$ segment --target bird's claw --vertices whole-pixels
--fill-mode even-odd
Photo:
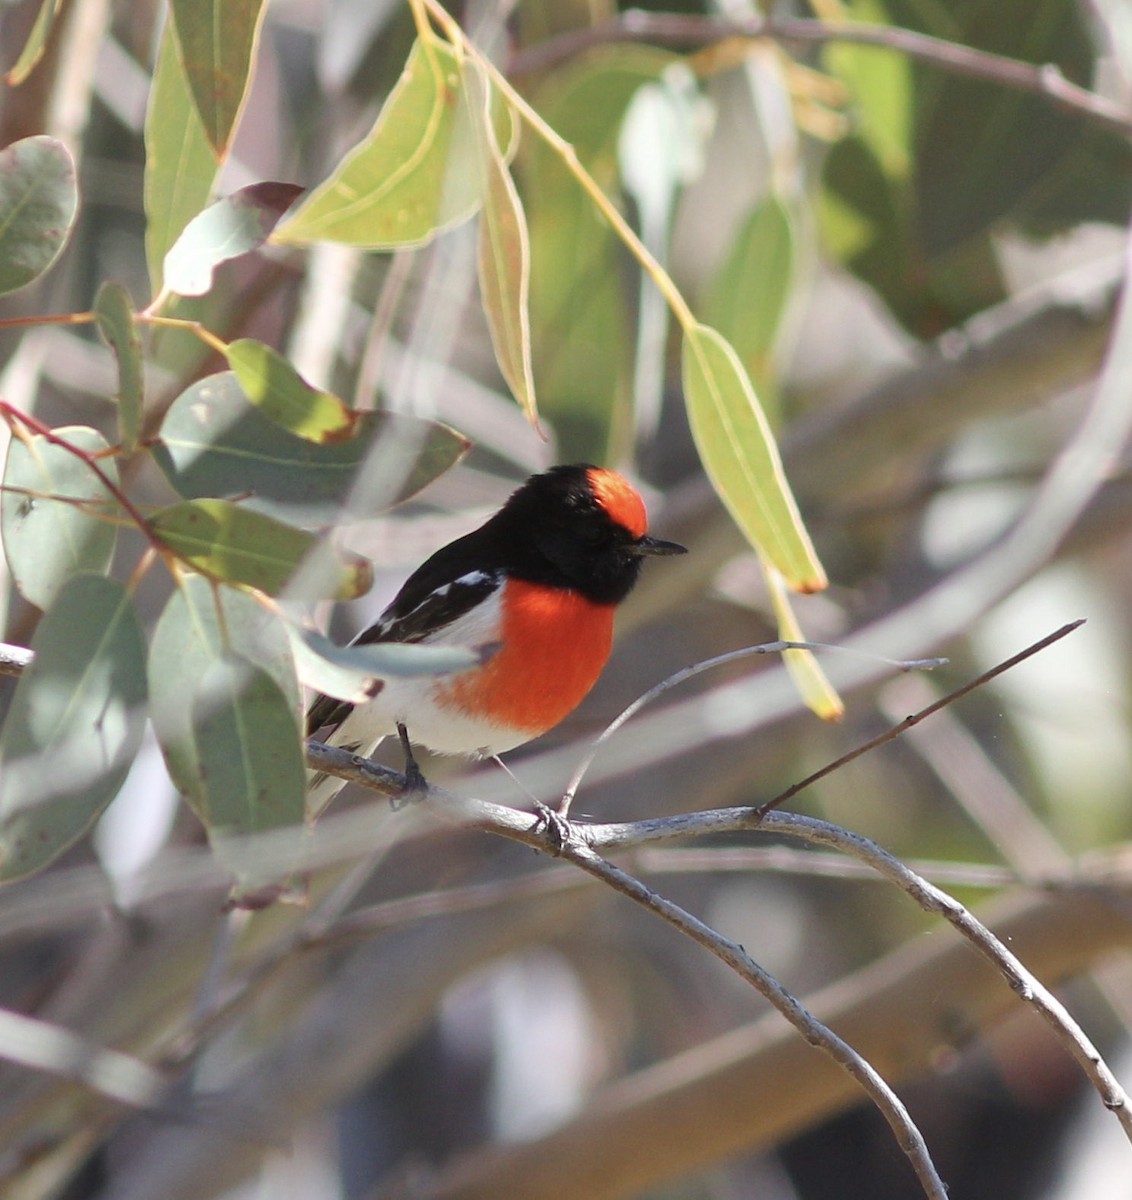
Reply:
[[[550,807],[540,801],[536,801],[534,811],[535,818],[534,831],[544,831],[552,845],[553,853],[560,853],[570,839],[572,832],[569,820]]]

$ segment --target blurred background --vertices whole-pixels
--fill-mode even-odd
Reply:
[[[606,0],[478,0],[449,10],[617,201],[701,318],[732,339],[757,385],[831,588],[794,604],[807,636],[899,659],[946,654],[948,666],[903,676],[871,658],[822,657],[848,708],[840,724],[821,723],[799,701],[781,665],[760,657],[703,674],[648,709],[600,752],[574,803],[574,816],[614,822],[761,801],[1070,620],[1088,618],[1079,631],[916,728],[802,792],[790,805],[873,838],[984,915],[1071,1010],[1130,1082],[1130,582],[1132,318],[1120,311],[1132,183],[1132,17],[1120,0],[825,0],[773,8],[793,37],[739,38],[762,11],[746,0],[624,9]],[[836,1071],[807,1075],[814,1054],[719,962],[622,898],[518,846],[380,807],[388,850],[364,870],[327,869],[310,908],[223,915],[223,889],[151,743],[95,832],[43,875],[0,891],[0,1003],[167,1068],[179,1086],[161,1112],[140,1115],[51,1075],[0,1064],[0,1194],[23,1200],[645,1196],[659,1200],[900,1200],[921,1194],[889,1128]],[[468,457],[407,506],[337,534],[378,566],[372,593],[322,616],[339,641],[368,624],[424,555],[481,521],[527,474],[558,461],[615,465],[641,484],[656,533],[689,546],[686,558],[651,565],[621,616],[616,654],[595,692],[564,726],[507,759],[524,790],[553,800],[598,732],[642,691],[690,663],[779,636],[760,567],[706,481],[684,417],[674,325],[653,287],[540,140],[525,128],[513,167],[532,237],[531,333],[544,442],[505,392],[477,295],[474,222],[417,249],[377,255],[328,244],[303,252],[274,247],[221,267],[211,293],[181,306],[227,338],[256,336],[283,351],[308,380],[358,405],[443,420],[474,442]],[[907,1102],[953,1195],[962,1200],[1125,1200],[1132,1195],[1131,1148],[1075,1065],[1002,981],[896,890],[834,856],[755,833],[627,857],[629,869],[736,941],[874,1060]],[[78,159],[83,212],[66,255],[42,283],[0,301],[0,318],[85,311],[108,278],[147,304],[144,122],[165,7],[158,0],[64,0],[45,58],[24,84],[0,91],[0,146],[39,132],[61,137]],[[316,185],[371,126],[413,43],[409,6],[380,0],[271,0],[256,48],[254,81],[218,193],[267,178]],[[112,422],[113,362],[89,327],[0,328],[0,395],[54,425]],[[195,378],[221,365],[195,341],[162,334],[146,344],[148,402],[156,415]],[[430,779],[522,808],[530,798],[496,768],[425,762]],[[41,7],[37,0],[0,3],[0,66],[13,62]],[[26,646],[39,615],[6,584],[0,599],[6,641]],[[162,482],[140,465],[130,483],[145,501],[163,502]],[[945,45],[1058,68],[1031,74]],[[139,601],[156,617],[166,587],[149,576]]]

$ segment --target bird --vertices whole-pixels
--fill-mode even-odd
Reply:
[[[412,573],[376,621],[356,637],[353,644],[402,643],[495,647],[483,663],[450,675],[383,679],[372,697],[355,705],[326,696],[315,697],[307,712],[307,735],[368,758],[385,736],[399,735],[405,755],[408,791],[424,783],[411,746],[424,746],[435,754],[493,758],[546,732],[572,712],[593,687],[611,654],[614,610],[632,591],[646,557],[686,554],[685,546],[649,536],[646,508],[637,490],[617,471],[584,463],[557,466],[529,477],[483,525],[437,550]],[[334,776],[312,771],[308,787],[308,812],[320,813],[345,784]]]

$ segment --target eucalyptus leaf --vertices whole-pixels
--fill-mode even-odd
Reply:
[[[780,455],[749,379],[733,348],[714,330],[703,324],[684,330],[683,367],[685,399],[692,432],[700,457],[718,495],[746,536],[782,574],[792,588],[807,593],[825,588],[826,579],[804,527],[782,469]]]
[[[16,62],[7,74],[6,81],[10,87],[16,87],[23,83],[43,56],[52,27],[62,7],[63,0],[41,0],[41,5],[32,29]]]
[[[62,252],[77,215],[78,197],[74,162],[62,142],[48,136],[32,136],[13,143],[0,152],[0,294],[9,293],[25,286],[46,272]]]
[[[182,62],[202,128],[216,156],[224,158],[249,86],[251,69],[265,6],[264,0],[171,0],[172,23],[175,29]]]
[[[119,283],[107,282],[99,289],[94,308],[94,312],[100,333],[112,350],[117,361],[119,376],[118,404],[122,446],[127,451],[134,449],[140,434],[144,407],[144,383],[141,345],[134,319],[134,311],[128,292]]]
[[[44,867],[85,832],[120,789],[141,742],[146,713],[145,642],[141,626],[125,588],[117,582],[99,575],[81,574],[69,579],[37,628],[32,644],[35,658],[19,679],[0,737],[0,880],[17,879]]]
[[[264,343],[248,338],[229,343],[227,350],[228,360],[246,398],[271,420],[297,436],[316,443],[339,441],[353,434],[360,416],[335,395],[314,388],[305,381],[288,361]]]
[[[478,267],[481,295],[497,362],[505,380],[531,422],[537,425],[537,405],[532,361],[529,304],[530,266],[530,244],[523,208],[492,122],[492,87],[479,65],[470,60],[464,64],[463,78],[464,94],[472,127],[481,193]]]
[[[201,676],[196,692],[188,699],[200,780],[197,797],[198,813],[221,860],[237,875],[239,894],[247,896],[295,870],[303,825],[307,779],[297,717],[286,696],[271,675],[235,652],[220,655]],[[282,862],[277,842],[269,852],[249,836],[289,828],[297,835]]]
[[[373,568],[367,559],[322,545],[316,535],[221,499],[201,499],[174,504],[152,514],[147,524],[150,534],[190,566],[221,582],[251,586],[270,595],[280,595],[297,574],[307,557],[318,551],[320,556],[317,578],[304,577],[304,597],[321,596],[348,600],[364,594],[372,584]]]
[[[218,172],[218,165],[191,97],[188,81],[177,52],[175,32],[170,21],[163,33],[154,70],[145,122],[145,162],[143,196],[146,221],[145,248],[152,292],[155,296],[162,291],[164,258],[185,227],[207,204]]]
[[[378,693],[383,678],[445,675],[481,666],[497,648],[494,644],[476,647],[438,646],[404,643],[373,643],[338,646],[313,630],[288,627],[299,677],[305,685],[325,695],[352,703],[360,703]]]
[[[82,571],[105,572],[112,559],[117,537],[117,503],[86,460],[39,434],[11,438],[0,496],[0,527],[5,555],[17,588],[28,601],[42,609],[50,608],[66,581]],[[97,430],[84,426],[56,428],[54,436],[88,456],[99,456],[110,448]],[[98,457],[98,465],[108,480],[117,485],[119,472],[112,457]]]
[[[345,157],[333,175],[317,187],[274,233],[272,240],[296,245],[325,239],[375,250],[421,244],[472,216],[481,203],[473,131],[477,117],[469,113],[461,83],[461,67],[452,48],[432,33],[415,42],[402,75],[387,99],[370,133]],[[506,105],[492,111],[497,125],[496,140],[509,154],[517,137],[517,124]]]
[[[273,680],[297,720],[302,703],[286,627],[280,618],[240,590],[215,586],[199,575],[191,574],[180,577],[177,588],[166,604],[153,633],[148,662],[152,722],[172,780],[200,816],[204,812],[205,790],[191,703],[186,699],[201,693],[204,677],[236,647],[242,659]]]
[[[215,268],[225,262],[251,252],[263,245],[279,220],[304,189],[296,185],[280,182],[266,181],[242,188],[215,202],[188,223],[165,256],[163,272],[165,286],[180,295],[191,296],[203,295],[211,289]]]
[[[167,413],[153,455],[175,490],[186,499],[243,496],[243,506],[307,528],[372,516],[415,494],[464,456],[470,443],[447,426],[403,415],[372,412],[357,414],[352,438],[320,444],[292,435],[249,403],[234,374],[227,371],[198,381],[178,397]]]

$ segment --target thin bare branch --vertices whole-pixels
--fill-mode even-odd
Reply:
[[[896,26],[767,16],[738,19],[632,11],[605,22],[565,33],[517,53],[510,62],[509,73],[516,75],[538,72],[594,47],[615,42],[644,41],[681,48],[696,48],[730,38],[760,38],[799,44],[850,43],[883,47],[954,74],[977,79],[1041,97],[1059,110],[1080,115],[1096,125],[1126,136],[1132,135],[1132,113],[1104,97],[1068,80],[1054,64],[1036,65]]]
[[[790,787],[757,809],[760,814],[767,814],[809,786],[871,750],[895,738],[936,712],[975,690],[1084,625],[1085,619],[1079,619],[1065,625],[1034,643],[1022,651],[948,693],[879,735],[856,747]]]
[[[798,1031],[808,1043],[828,1054],[858,1082],[887,1120],[903,1152],[907,1156],[927,1196],[945,1198],[948,1192],[933,1164],[926,1143],[900,1099],[873,1066],[837,1034],[817,1019],[806,1007],[748,955],[743,947],[722,935],[627,872],[595,854],[581,828],[578,836],[567,835],[559,848],[560,855],[662,919],[712,953],[764,996]]]

